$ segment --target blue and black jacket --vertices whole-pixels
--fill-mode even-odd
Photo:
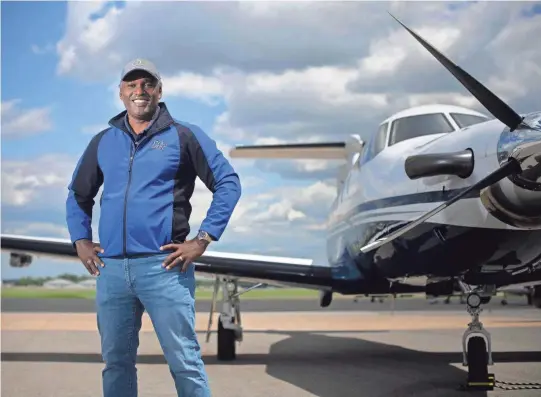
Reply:
[[[194,189],[196,176],[200,178],[213,194],[213,200],[200,229],[206,231],[214,240],[219,240],[227,225],[241,194],[239,177],[212,139],[196,126],[173,119],[164,103],[160,103],[160,112],[143,139],[136,141],[124,123],[126,111],[122,112],[110,120],[108,128],[93,137],[76,166],[69,188],[69,194],[66,201],[67,223],[72,242],[82,239],[92,240],[92,211],[95,197],[103,183],[103,191],[100,201],[101,213],[99,225],[99,238],[104,257],[122,257],[145,254],[160,253],[159,247],[172,242],[179,243],[184,242],[190,231],[189,221],[192,209],[190,202]]]

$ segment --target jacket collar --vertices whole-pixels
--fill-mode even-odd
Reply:
[[[160,109],[159,114],[148,131],[148,135],[151,135],[160,131],[170,126],[174,121],[169,112],[164,102],[160,102],[158,105],[159,109]],[[131,134],[129,130],[127,130],[124,119],[128,111],[125,110],[110,119],[109,124],[113,127],[117,128],[129,134]]]

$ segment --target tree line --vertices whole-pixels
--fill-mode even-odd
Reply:
[[[75,283],[79,283],[86,280],[94,278],[89,276],[83,275],[77,275],[65,273],[54,277],[22,277],[18,279],[14,280],[4,280],[15,286],[43,286],[46,282],[57,279],[61,279],[69,281]],[[214,279],[209,278],[207,279],[201,279],[197,278],[196,281],[196,287],[212,287],[214,283]],[[255,283],[239,280],[238,284],[240,288],[248,288]],[[264,288],[267,286],[263,286],[259,288]]]

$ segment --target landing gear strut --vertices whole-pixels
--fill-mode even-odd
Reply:
[[[222,287],[222,306],[218,320],[217,337],[217,358],[221,361],[229,361],[236,359],[236,342],[242,342],[242,327],[240,311],[240,301],[239,296],[244,293],[263,285],[262,282],[251,287],[239,292],[237,280],[232,278],[217,276],[215,281],[211,307],[206,336],[206,342],[209,343],[214,313],[216,309],[217,297],[220,287]]]
[[[478,317],[482,311],[481,305],[489,302],[492,296],[496,294],[496,286],[485,286],[474,290],[464,282],[458,281],[463,293],[466,297],[467,310],[472,317],[472,321],[468,324],[468,328],[464,333],[462,342],[463,352],[463,365],[468,367],[468,374],[467,383],[460,388],[463,390],[493,390],[496,388],[506,390],[541,390],[541,383],[534,383],[510,382],[496,381],[494,374],[488,372],[488,366],[493,365],[491,339],[489,332],[483,326]]]
[[[477,292],[469,291],[466,298],[467,310],[472,317],[472,321],[468,324],[468,328],[465,332],[462,339],[463,355],[463,365],[468,367],[468,375],[466,389],[485,390],[493,390],[495,383],[494,374],[488,373],[488,366],[493,365],[491,339],[489,332],[483,326],[478,317],[482,311],[481,304],[487,302],[487,296],[482,296]]]

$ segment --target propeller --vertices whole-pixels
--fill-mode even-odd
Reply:
[[[452,62],[417,34],[410,29],[390,13],[389,14],[401,25],[450,72],[454,75],[470,93],[495,117],[507,126],[513,131],[518,127],[523,124],[523,118],[519,115],[499,98],[474,78],[461,68]],[[403,227],[382,238],[377,240],[362,247],[359,251],[366,253],[375,249],[389,242],[419,225],[438,213],[465,197],[474,191],[480,191],[487,187],[496,183],[503,179],[512,175],[521,173],[522,169],[518,160],[514,158],[510,157],[507,162],[481,180],[471,186],[444,203]]]
[[[493,116],[509,127],[511,132],[521,125],[524,118],[518,114],[504,102],[468,73],[447,58],[417,34],[390,13],[388,14],[401,25],[428,51],[478,100]]]

